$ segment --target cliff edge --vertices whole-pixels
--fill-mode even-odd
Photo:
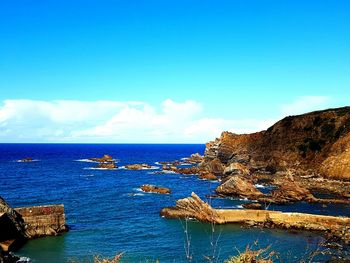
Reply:
[[[252,171],[263,171],[273,173],[288,169],[292,169],[303,175],[308,174],[320,175],[326,178],[331,178],[345,180],[350,180],[350,107],[334,108],[295,116],[289,116],[279,121],[265,131],[249,134],[244,134],[240,135],[228,132],[223,132],[219,138],[206,144],[205,157],[205,163],[209,163],[218,159],[226,166],[236,163],[243,164]]]

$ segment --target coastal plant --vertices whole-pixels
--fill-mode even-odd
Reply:
[[[191,248],[191,236],[189,235],[188,228],[188,220],[190,220],[186,217],[184,221],[186,222],[184,224],[182,220],[180,220],[180,221],[183,228],[184,233],[185,237],[184,243],[184,247],[186,258],[189,263],[191,263],[193,258]]]
[[[225,263],[273,263],[273,262],[272,258],[277,254],[273,251],[271,251],[271,252],[267,254],[267,253],[270,249],[271,245],[263,249],[254,250],[253,251],[249,245],[248,245],[245,250],[244,252],[239,252],[239,254],[230,258],[226,260],[225,259]]]
[[[104,258],[100,256],[95,256],[93,260],[94,263],[116,263],[120,262],[121,258],[124,253],[120,253],[114,256],[114,257],[110,259],[108,258]]]

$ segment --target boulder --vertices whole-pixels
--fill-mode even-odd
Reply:
[[[231,196],[243,198],[253,199],[257,199],[264,196],[264,194],[257,189],[252,182],[245,178],[241,176],[232,176],[222,184],[215,190],[217,194],[221,195],[222,196]]]
[[[137,170],[148,169],[152,168],[152,166],[148,164],[144,164],[146,163],[142,164],[134,164],[126,165],[125,168],[131,170]]]
[[[204,157],[198,153],[194,153],[196,154],[192,154],[189,158],[186,159],[185,163],[196,164],[197,164],[201,163],[204,159]]]
[[[287,203],[301,201],[313,201],[317,199],[312,195],[310,191],[304,187],[303,187],[297,182],[291,179],[284,179],[279,188],[271,192],[271,202],[276,203]]]
[[[223,174],[224,170],[224,166],[222,162],[217,158],[214,159],[209,161],[204,163],[205,164],[200,165],[200,169],[203,171],[206,171],[212,173],[217,176],[221,176]]]
[[[226,175],[238,174],[245,175],[249,175],[250,173],[250,171],[248,167],[240,163],[236,162],[230,164],[224,169],[223,173]]]
[[[215,175],[211,173],[206,172],[204,173],[200,173],[199,178],[205,180],[217,180],[217,176],[215,176]]]
[[[142,185],[141,188],[142,191],[147,192],[162,194],[170,194],[171,192],[171,190],[169,188],[161,187],[153,185],[145,184],[146,185]]]

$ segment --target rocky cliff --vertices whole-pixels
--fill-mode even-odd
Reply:
[[[211,142],[207,143],[205,153],[205,163],[209,163],[215,160],[220,160],[227,168],[230,164],[237,163],[242,164],[252,171],[261,171],[271,173],[291,169],[305,175],[315,174],[330,178],[350,180],[350,107],[341,107],[343,108],[330,109],[318,111],[296,116],[289,116],[279,121],[275,124],[265,131],[249,134],[244,134],[240,135],[228,132],[223,132],[221,137]]]

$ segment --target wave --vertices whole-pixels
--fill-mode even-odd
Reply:
[[[87,174],[89,175],[79,175],[82,177],[94,177],[96,175],[92,174]]]
[[[86,167],[82,169],[87,170],[116,170],[119,168],[105,168],[91,167]]]
[[[261,184],[255,184],[255,187],[258,188],[262,188],[263,189],[267,187]]]
[[[78,159],[73,161],[82,162],[95,163],[99,163],[101,162],[91,160],[89,159]],[[116,159],[112,159],[112,161],[117,162],[118,162],[120,161]]]

